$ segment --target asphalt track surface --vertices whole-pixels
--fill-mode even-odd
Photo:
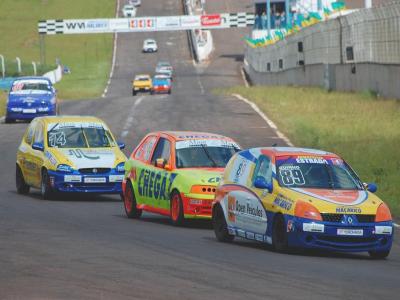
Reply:
[[[42,201],[37,191],[25,196],[16,195],[14,183],[15,153],[27,124],[0,124],[1,171],[0,176],[0,299],[210,299],[391,299],[400,294],[400,246],[396,242],[388,259],[383,261],[371,261],[366,254],[334,254],[319,252],[279,254],[260,244],[238,239],[232,245],[217,242],[208,222],[197,222],[183,228],[177,228],[170,225],[167,218],[145,213],[140,220],[129,220],[125,215],[122,202],[116,197],[65,197],[55,201]],[[140,139],[149,131],[165,129],[172,130],[201,130],[222,133],[234,138],[245,147],[262,145],[283,144],[261,118],[245,104],[231,97],[214,96],[211,91],[213,87],[242,84],[238,70],[243,45],[238,32],[233,30],[215,33],[216,50],[210,63],[205,66],[193,66],[189,53],[185,32],[136,34],[119,34],[116,67],[106,99],[64,102],[61,113],[95,115],[105,119],[116,135],[125,140],[128,155]],[[169,59],[176,69],[173,94],[169,96],[131,95],[130,81],[135,73],[152,72],[158,59]],[[172,15],[181,13],[182,9],[179,0],[166,0],[164,6],[157,5],[159,1],[144,0],[138,12],[142,15]],[[207,7],[208,12],[244,10],[245,6],[234,1],[210,1]],[[156,54],[141,54],[142,40],[153,36],[159,43],[160,52]]]

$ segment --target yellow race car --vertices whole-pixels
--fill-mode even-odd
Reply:
[[[43,199],[50,199],[56,192],[83,192],[121,194],[121,183],[124,177],[124,165],[127,157],[120,151],[126,146],[122,143],[117,143],[106,124],[98,118],[81,116],[50,116],[35,118],[27,128],[17,152],[16,171],[16,184],[17,192],[21,194],[27,194],[31,187],[40,189]]]
[[[134,96],[139,92],[151,92],[153,86],[152,84],[152,80],[149,74],[141,74],[140,75],[136,75],[133,81],[132,82],[132,95]]]

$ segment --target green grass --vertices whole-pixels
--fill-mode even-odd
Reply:
[[[215,92],[222,94],[228,94],[237,93],[256,103],[277,125],[282,132],[287,135],[296,146],[316,148],[334,152],[343,157],[356,171],[364,182],[376,182],[379,188],[376,194],[389,204],[394,215],[400,216],[400,100],[382,100],[367,92],[358,94],[335,92],[327,92],[321,89],[315,88],[285,87],[233,87],[226,89],[220,89]]]
[[[10,60],[18,56],[27,66],[33,61],[39,62],[40,58],[39,43],[39,36],[37,32],[37,21],[44,19],[70,19],[104,17],[115,17],[115,1],[109,0],[0,0],[0,53]],[[72,70],[70,75],[65,75],[63,79],[57,86],[60,98],[65,99],[95,98],[101,95],[107,80],[111,63],[112,51],[112,42],[113,36],[109,34],[97,34],[93,35],[54,35],[45,37],[46,51],[46,65],[54,65],[57,57]]]
[[[5,106],[7,97],[7,93],[5,91],[1,90],[0,91],[0,116],[3,116],[5,113]]]

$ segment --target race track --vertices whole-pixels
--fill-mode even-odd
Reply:
[[[378,261],[370,260],[367,254],[330,254],[318,252],[279,254],[262,245],[238,239],[232,244],[217,243],[209,222],[196,222],[184,228],[177,228],[170,225],[168,218],[145,213],[140,220],[127,219],[119,197],[64,197],[55,201],[42,200],[37,190],[24,197],[16,193],[14,179],[16,150],[27,124],[0,125],[1,152],[0,195],[0,299],[231,299],[394,299],[400,294],[400,245],[396,240],[388,260]],[[209,64],[195,67],[189,54],[186,32],[126,34],[118,34],[116,66],[106,98],[81,101],[65,101],[61,109],[63,114],[86,114],[99,116],[108,123],[115,135],[127,143],[127,156],[146,133],[156,130],[196,130],[216,132],[233,137],[244,147],[278,144],[285,145],[262,118],[246,104],[232,97],[216,96],[211,90],[216,87],[243,84],[239,68],[244,42],[239,38],[245,33],[234,30],[215,32],[214,36],[216,49]],[[170,60],[176,71],[172,95],[145,95],[131,96],[130,83],[135,73],[152,73],[157,60]],[[180,0],[163,0],[163,6],[159,5],[160,0],[143,0],[137,15],[174,15],[183,13]],[[247,6],[251,1],[220,0],[208,1],[207,12],[251,10]],[[141,54],[143,40],[149,37],[157,38],[160,52],[154,54]]]

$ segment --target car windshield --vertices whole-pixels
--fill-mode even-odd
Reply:
[[[180,141],[176,143],[176,162],[177,168],[224,168],[233,155],[240,150],[239,146],[233,142],[221,140],[186,140],[184,141]]]
[[[139,81],[147,81],[150,79],[147,77],[138,77],[134,80]]]
[[[342,159],[329,157],[313,156],[287,156],[285,157],[278,157],[276,162],[277,170],[277,178],[280,186],[292,188],[308,188],[331,189],[356,190],[362,190],[363,186],[360,180],[354,172]]]
[[[115,146],[115,143],[109,131],[103,127],[101,123],[55,123],[48,125],[48,146],[56,148],[95,148]]]
[[[50,83],[46,80],[28,80],[24,81],[20,80],[18,80],[13,83],[11,90],[11,92],[17,92],[27,90],[49,91],[53,90],[52,89]]]

